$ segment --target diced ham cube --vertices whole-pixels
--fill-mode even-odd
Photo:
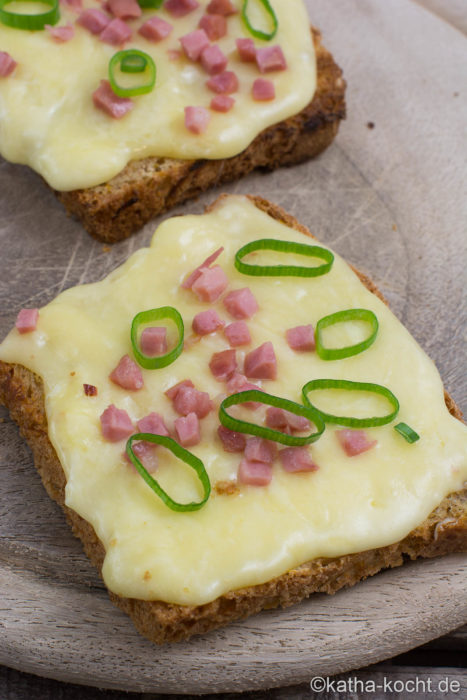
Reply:
[[[165,424],[164,420],[162,416],[156,412],[152,412],[137,422],[138,431],[142,433],[150,433],[165,436],[169,436],[169,432]]]
[[[310,422],[306,417],[298,415],[278,407],[269,407],[266,411],[266,425],[269,427],[289,434],[293,432],[303,432],[310,429]]]
[[[103,437],[110,442],[117,442],[130,436],[134,431],[134,427],[130,418],[125,410],[116,408],[112,403],[100,416],[101,429]]]
[[[214,377],[219,381],[226,381],[233,375],[237,368],[236,351],[234,350],[226,350],[220,352],[214,353],[209,363],[209,367]]]
[[[249,382],[245,376],[239,373],[235,373],[227,382],[227,390],[229,394],[239,393],[243,391],[253,390],[264,391],[263,389],[255,384]],[[256,410],[261,406],[261,402],[252,401],[241,404],[246,408],[252,410]]]
[[[82,0],[60,0],[60,3],[76,12],[80,11],[82,8]]]
[[[179,38],[183,50],[187,58],[195,62],[199,60],[202,52],[205,48],[209,46],[209,39],[204,29],[197,29]]]
[[[9,53],[0,50],[0,77],[7,77],[13,72],[17,65],[17,62],[13,59]]]
[[[272,469],[271,465],[260,462],[251,462],[247,459],[243,459],[240,464],[238,469],[237,478],[239,482],[247,485],[262,486],[266,486],[271,482],[272,476]]]
[[[192,290],[196,295],[200,301],[212,303],[218,299],[228,286],[228,279],[225,273],[221,267],[217,265],[211,268],[206,268],[202,270],[200,276],[192,285]]]
[[[253,40],[249,38],[236,38],[236,44],[239,55],[242,62],[256,62],[256,48]]]
[[[245,345],[251,343],[251,336],[247,325],[244,320],[240,320],[232,323],[225,327],[224,333],[230,345],[234,347]]]
[[[230,430],[221,424],[218,428],[218,435],[222,442],[225,451],[231,453],[239,453],[244,451],[246,444],[246,439],[245,434]]]
[[[182,387],[194,388],[193,382],[189,379],[179,382],[167,390],[166,389],[165,394],[169,399],[169,400],[173,401]]]
[[[84,394],[87,396],[93,396],[91,397],[97,396],[98,392],[98,390],[96,386],[90,384],[84,383],[83,386]]]
[[[213,403],[210,398],[208,393],[199,391],[197,389],[185,386],[182,386],[178,391],[173,401],[174,410],[180,415],[185,416],[192,412],[196,414],[201,420],[213,409]]]
[[[123,20],[128,20],[140,18],[142,14],[141,7],[136,0],[107,0],[106,9],[111,12],[114,16]]]
[[[92,94],[94,105],[113,118],[120,119],[132,109],[134,104],[132,99],[119,97],[114,93],[108,80],[101,80],[100,87]]]
[[[138,33],[148,40],[157,42],[162,40],[169,36],[173,29],[172,25],[161,18],[157,16],[153,16],[142,24],[138,30]]]
[[[157,445],[144,441],[132,443],[132,449],[135,455],[143,465],[149,473],[153,473],[156,471],[158,464],[156,449]],[[124,453],[125,458],[131,465],[132,463],[126,451]]]
[[[235,100],[231,97],[223,94],[219,94],[212,98],[210,104],[210,108],[215,111],[223,113],[229,112],[235,104]]]
[[[193,411],[185,417],[177,418],[174,422],[174,426],[177,440],[182,446],[187,447],[193,446],[199,443],[201,439],[200,432],[200,427],[198,417]]]
[[[258,437],[251,437],[246,440],[245,457],[248,461],[255,461],[270,464],[272,464],[277,454],[277,447],[275,443],[271,441]]]
[[[225,324],[214,309],[208,309],[197,314],[194,318],[192,324],[193,331],[199,335],[206,335],[214,332],[221,328],[223,328]]]
[[[211,118],[209,112],[206,108],[198,106],[187,106],[185,109],[185,125],[188,130],[195,134],[199,135],[205,131]]]
[[[313,325],[309,324],[307,325],[299,326],[286,330],[286,339],[289,346],[292,350],[299,351],[310,351],[315,349],[315,340]]]
[[[208,74],[213,75],[223,72],[227,66],[228,60],[224,53],[221,50],[217,44],[208,45],[202,52],[200,58],[201,64]]]
[[[100,34],[108,25],[111,21],[110,17],[100,10],[95,8],[91,8],[83,11],[75,22],[93,34]]]
[[[269,101],[275,99],[275,89],[274,85],[270,80],[259,78],[254,81],[252,88],[252,95],[254,100],[259,101]]]
[[[232,71],[225,71],[209,79],[206,83],[207,87],[214,92],[222,94],[230,94],[236,92],[239,86],[239,82],[236,74]]]
[[[219,256],[225,248],[221,247],[213,253],[190,274],[182,284],[181,286],[186,289],[191,289],[195,281],[201,276],[203,269],[209,267]]]
[[[100,40],[111,45],[118,46],[129,40],[132,35],[132,30],[124,21],[115,17],[99,35]]]
[[[70,24],[65,24],[67,25],[57,26],[45,25],[45,29],[49,32],[50,37],[55,41],[59,43],[64,43],[70,40],[74,37],[74,27]]]
[[[142,374],[139,367],[128,355],[124,355],[119,362],[115,369],[110,373],[109,377],[111,381],[124,389],[133,391],[141,389],[144,384]]]
[[[236,7],[232,4],[231,0],[212,0],[207,7],[207,12],[213,14],[217,14],[225,16],[236,14],[238,11]]]
[[[229,314],[236,319],[244,319],[252,317],[259,308],[257,301],[249,288],[243,288],[241,289],[232,291],[224,298],[223,303]]]
[[[256,62],[261,73],[281,70],[285,70],[287,66],[286,60],[280,45],[273,46],[260,48],[256,50]]]
[[[225,17],[219,14],[207,14],[202,17],[198,26],[205,31],[208,37],[212,41],[216,41],[227,34],[227,23]]]
[[[21,335],[36,330],[39,314],[38,308],[25,308],[21,309],[16,318],[15,326]]]
[[[276,379],[277,375],[277,362],[272,343],[268,341],[246,355],[244,366],[245,375],[250,378],[263,379]]]
[[[167,331],[166,327],[148,327],[143,330],[140,339],[140,348],[143,354],[147,355],[149,357],[153,357],[167,353]]]
[[[372,448],[377,444],[377,440],[368,440],[367,433],[363,430],[344,429],[336,431],[336,435],[342,447],[348,456],[350,457],[358,455]]]
[[[279,451],[279,457],[282,466],[285,471],[292,473],[310,471],[316,471],[320,468],[313,461],[307,448],[299,446],[300,447],[289,447]]]
[[[194,10],[199,6],[199,2],[196,0],[167,0],[164,5],[164,8],[173,16],[178,18],[184,16],[188,14]]]

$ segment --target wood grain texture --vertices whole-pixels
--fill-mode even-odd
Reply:
[[[348,88],[349,117],[333,147],[315,162],[263,177],[256,175],[225,190],[261,194],[291,211],[323,241],[336,249],[359,268],[368,272],[391,302],[392,308],[434,359],[446,385],[465,413],[467,405],[466,353],[462,333],[467,316],[464,294],[467,213],[465,157],[467,107],[459,67],[467,64],[467,43],[462,34],[407,0],[382,3],[377,0],[315,0],[309,3],[311,20],[323,30],[324,40],[345,70]],[[135,691],[186,693],[255,689],[308,681],[312,674],[335,673],[378,661],[427,641],[467,621],[467,562],[460,556],[413,564],[381,575],[333,598],[319,596],[284,612],[270,612],[177,648],[157,650],[138,636],[125,616],[111,606],[99,580],[69,531],[57,507],[46,498],[28,452],[4,410],[0,411],[0,464],[3,492],[0,504],[0,662],[52,678]],[[74,284],[100,279],[150,238],[155,224],[149,224],[138,236],[107,251],[64,216],[62,210],[35,175],[16,165],[0,164],[0,337],[9,330],[20,307],[46,304],[60,291]],[[217,192],[188,208],[199,213]],[[291,697],[285,689],[277,697]]]

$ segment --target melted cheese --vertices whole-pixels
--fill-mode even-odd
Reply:
[[[460,488],[467,477],[467,428],[449,415],[444,403],[442,382],[433,364],[385,305],[370,293],[338,255],[329,274],[313,279],[244,277],[232,265],[236,250],[250,240],[265,237],[303,241],[303,235],[268,217],[243,197],[228,197],[207,215],[178,217],[165,221],[156,231],[150,248],[135,252],[126,263],[101,282],[69,289],[41,310],[37,332],[22,336],[14,329],[0,347],[0,359],[25,365],[43,378],[50,437],[67,477],[66,504],[91,523],[107,551],[102,574],[108,587],[118,595],[196,605],[205,603],[234,588],[262,583],[316,557],[333,557],[394,543],[420,524],[447,494]],[[134,422],[152,411],[161,412],[170,428],[176,415],[163,392],[181,379],[190,378],[213,398],[224,392],[224,384],[216,381],[207,367],[212,353],[229,347],[222,333],[207,335],[167,368],[143,372],[145,385],[141,391],[127,392],[111,383],[107,377],[124,353],[131,353],[129,331],[132,318],[138,311],[171,304],[182,313],[188,336],[193,315],[209,306],[198,303],[193,292],[179,288],[181,280],[221,244],[225,249],[218,261],[229,276],[231,290],[250,286],[261,308],[249,323],[253,347],[271,339],[278,359],[278,379],[262,383],[268,392],[300,402],[301,387],[309,378],[330,377],[382,383],[395,393],[401,404],[399,416],[422,436],[411,446],[389,425],[369,430],[378,446],[358,457],[348,458],[339,445],[331,424],[310,450],[320,469],[316,473],[287,474],[276,461],[272,482],[267,488],[242,486],[238,495],[213,495],[198,513],[175,513],[168,509],[123,459],[124,441],[113,445],[101,437],[99,416],[110,403],[127,411]],[[293,353],[283,337],[287,328],[318,321],[323,316],[350,307],[373,309],[381,324],[376,341],[366,352],[344,360],[324,362],[314,353]],[[216,433],[218,418],[215,411],[202,421],[202,442],[191,450],[202,459],[213,483],[235,478],[241,456],[224,452]],[[157,477],[176,499],[199,500],[201,490],[188,469],[169,457],[161,457]],[[343,403],[345,397],[333,396],[331,412],[356,411]],[[385,409],[360,396],[362,413]],[[98,386],[98,397],[84,396],[83,382]],[[220,300],[215,306],[222,318],[229,319]],[[350,326],[339,341],[351,344]]]
[[[156,12],[175,27],[169,38],[157,43],[148,41],[137,33],[137,28],[152,15],[153,11],[144,11],[141,19],[127,23],[135,30],[125,48],[138,48],[152,55],[157,67],[157,85],[150,94],[134,98],[134,109],[120,120],[113,119],[94,107],[92,97],[101,80],[108,77],[108,63],[118,48],[104,43],[84,28],[75,24],[75,37],[63,45],[54,42],[47,31],[30,32],[12,29],[0,24],[0,49],[8,52],[19,64],[9,78],[0,78],[0,152],[8,160],[29,165],[44,177],[51,187],[62,191],[91,186],[110,180],[131,160],[152,156],[186,159],[219,159],[238,155],[265,128],[297,113],[312,99],[316,84],[316,63],[309,21],[303,0],[273,1],[279,21],[279,30],[271,44],[281,44],[288,64],[287,70],[268,73],[265,77],[275,83],[276,99],[270,102],[254,102],[251,96],[251,85],[260,74],[255,64],[240,62],[234,38],[248,36],[239,14],[228,18],[228,35],[216,42],[229,59],[227,70],[235,71],[241,83],[234,108],[227,114],[211,112],[211,121],[203,135],[193,135],[184,127],[184,106],[191,105],[208,107],[214,94],[204,86],[209,77],[201,67],[183,57],[174,61],[169,60],[168,49],[181,49],[178,38],[195,29],[209,1],[202,0],[198,9],[182,18],[174,18],[162,8]],[[77,14],[61,4],[61,24],[76,21]],[[95,0],[85,0],[84,6],[101,8],[101,4]],[[258,46],[270,44],[254,40]]]

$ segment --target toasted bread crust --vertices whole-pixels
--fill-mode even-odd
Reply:
[[[265,583],[228,592],[210,603],[199,606],[185,606],[157,601],[146,601],[120,597],[109,591],[111,601],[127,613],[141,633],[156,643],[175,642],[216,628],[266,609],[295,604],[314,592],[331,594],[375,574],[383,569],[400,566],[406,558],[433,557],[450,553],[467,551],[467,488],[446,497],[423,523],[402,540],[389,546],[333,558],[320,558],[303,564]],[[32,450],[36,467],[49,494],[63,509],[75,535],[81,539],[85,552],[97,568],[101,570],[105,554],[104,548],[90,524],[65,505],[65,492],[66,478],[56,453],[49,439],[42,380],[25,367],[0,361],[0,401],[6,405]],[[250,197],[256,206],[273,218],[309,236],[310,232],[282,209],[259,197]],[[445,400],[448,410],[456,418],[462,421],[462,414],[451,397],[445,392]],[[383,297],[369,278],[355,270],[364,285],[385,302]],[[223,195],[207,209],[212,209],[227,195]]]
[[[109,182],[91,188],[56,193],[69,214],[79,219],[90,234],[101,241],[113,243],[128,237],[153,217],[189,199],[196,197],[208,188],[243,177],[256,168],[271,170],[283,166],[296,164],[316,156],[329,146],[338,131],[340,122],[345,116],[345,84],[341,70],[321,43],[321,36],[318,30],[312,29],[317,58],[318,79],[316,92],[310,104],[298,114],[266,129],[240,154],[229,159],[209,160],[183,160],[153,157],[131,162]]]

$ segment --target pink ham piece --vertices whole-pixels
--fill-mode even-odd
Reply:
[[[80,11],[82,8],[82,0],[60,0],[60,3],[76,12]]]
[[[227,382],[227,390],[229,394],[239,393],[239,392],[251,390],[264,391],[263,389],[255,384],[249,382],[245,376],[239,373],[235,373]],[[249,410],[255,410],[262,406],[260,402],[251,401],[240,404]]]
[[[259,78],[254,81],[252,88],[252,95],[254,100],[259,101],[269,101],[275,99],[275,88],[273,83],[269,80]]]
[[[167,329],[164,327],[148,327],[143,330],[140,339],[140,348],[143,354],[147,355],[149,357],[153,357],[167,353]]]
[[[205,48],[209,46],[209,39],[204,29],[197,29],[179,38],[183,50],[187,58],[195,62],[199,60],[202,52]]]
[[[228,279],[225,273],[221,267],[216,265],[216,266],[202,270],[199,277],[192,286],[192,290],[196,295],[200,301],[212,303],[216,301],[222,294],[228,286]]]
[[[256,48],[253,40],[249,38],[237,38],[236,41],[237,50],[241,61],[244,62],[256,62]]]
[[[223,303],[226,309],[231,316],[236,319],[244,319],[252,317],[259,307],[254,296],[249,288],[244,288],[232,291],[224,298]]]
[[[186,386],[181,386],[173,400],[173,405],[174,409],[179,415],[186,416],[190,413],[194,413],[201,419],[205,417],[213,408],[213,403],[210,398],[208,393]]]
[[[167,390],[165,391],[165,395],[172,401],[175,399],[180,389],[184,387],[195,388],[193,383],[190,379],[186,379],[179,382]]]
[[[310,351],[315,349],[315,340],[313,325],[309,324],[307,325],[299,326],[286,330],[286,339],[289,346],[292,350],[301,352],[304,351]]]
[[[145,38],[151,41],[157,42],[162,40],[169,36],[173,30],[173,26],[158,16],[154,16],[149,19],[140,26],[138,33]]]
[[[166,426],[162,416],[156,412],[152,412],[137,422],[137,427],[139,432],[144,433],[150,433],[165,436],[169,436],[169,432]]]
[[[99,35],[100,40],[111,45],[118,46],[129,40],[132,35],[132,30],[124,21],[115,17]]]
[[[125,20],[138,19],[142,14],[141,8],[136,0],[107,0],[106,9],[112,13],[116,17]]]
[[[342,429],[335,432],[340,444],[348,456],[350,457],[358,455],[372,448],[377,444],[377,440],[368,440],[365,430]]]
[[[256,50],[256,62],[261,73],[283,70],[287,68],[286,60],[280,45],[275,45],[275,46],[260,48]]]
[[[200,59],[201,64],[208,74],[213,75],[223,72],[227,66],[228,60],[227,58],[221,50],[215,43],[207,47],[202,51]]]
[[[272,464],[277,455],[277,448],[275,443],[259,437],[251,437],[246,440],[245,457],[248,461],[256,462],[260,462],[268,464]]]
[[[214,96],[210,103],[210,108],[215,111],[223,113],[227,113],[235,105],[235,100],[231,97],[227,95],[222,94]]]
[[[290,473],[312,471],[316,471],[320,468],[314,463],[308,450],[306,447],[289,447],[279,451],[279,459],[284,470]]]
[[[236,7],[232,4],[231,0],[211,0],[208,6],[206,11],[211,14],[217,14],[225,16],[236,14],[238,11]]]
[[[129,437],[134,431],[134,427],[130,418],[125,410],[116,408],[112,403],[100,416],[101,430],[103,437],[110,442],[117,442]]]
[[[306,417],[298,415],[278,407],[269,407],[266,411],[266,425],[271,428],[287,433],[296,432],[303,432],[309,430],[311,426],[309,421]]]
[[[186,289],[191,289],[194,283],[201,275],[204,268],[208,268],[219,256],[225,248],[221,247],[213,253],[190,274],[187,279],[183,282],[181,286]]]
[[[21,335],[36,330],[39,316],[39,312],[37,308],[25,308],[21,309],[17,316],[15,326]]]
[[[277,375],[277,362],[272,343],[268,341],[246,355],[244,366],[245,375],[249,378],[262,379],[276,379]]]
[[[126,115],[133,107],[134,104],[132,99],[119,97],[114,93],[108,80],[102,80],[99,87],[92,95],[94,104],[95,106],[103,111],[111,117],[115,119],[119,119]]]
[[[142,388],[144,384],[142,374],[139,367],[128,355],[124,355],[119,362],[115,369],[110,373],[109,377],[111,381],[126,390],[136,391]]]
[[[199,106],[187,106],[185,109],[185,125],[188,130],[197,135],[203,133],[206,129],[209,123],[211,117],[207,109]]]
[[[199,335],[206,335],[214,332],[221,328],[223,328],[225,324],[214,309],[208,309],[197,314],[194,318],[192,324],[193,331]]]
[[[156,445],[145,441],[135,442],[132,445],[132,449],[135,455],[143,465],[149,473],[154,473],[156,470],[158,465],[158,461],[155,448],[157,447]],[[133,466],[133,465],[126,451],[124,453],[125,460]]]
[[[200,429],[198,417],[193,411],[185,417],[177,418],[174,422],[174,426],[177,440],[182,446],[187,447],[193,446],[199,443],[201,439],[200,434]]]
[[[95,8],[91,8],[83,11],[75,22],[93,34],[100,34],[108,25],[111,21],[110,17],[100,10]]]
[[[271,465],[260,462],[251,462],[244,458],[239,465],[237,476],[238,482],[246,485],[261,486],[266,486],[271,482],[272,476],[272,469]]]
[[[164,8],[173,16],[178,18],[184,16],[188,14],[194,10],[199,6],[199,2],[196,0],[167,0],[164,5]]]
[[[209,79],[206,83],[207,87],[214,92],[222,94],[230,94],[236,92],[239,86],[239,82],[236,74],[232,71],[225,71]]]
[[[218,426],[218,434],[225,451],[231,453],[239,453],[244,451],[246,444],[246,438],[244,434],[229,430],[229,429],[222,425]]]
[[[209,363],[209,367],[214,377],[219,381],[226,381],[232,377],[237,368],[236,351],[234,350],[226,350],[216,353],[214,353]]]
[[[236,321],[230,324],[224,329],[224,333],[230,345],[234,347],[245,345],[251,343],[251,336],[247,324],[242,320]]]
[[[74,27],[70,24],[65,24],[67,25],[57,26],[45,25],[45,29],[49,32],[50,37],[55,41],[59,43],[64,43],[70,40],[74,37]]]
[[[207,14],[202,17],[198,26],[205,31],[210,41],[216,41],[227,34],[227,23],[224,16],[217,14]]]

